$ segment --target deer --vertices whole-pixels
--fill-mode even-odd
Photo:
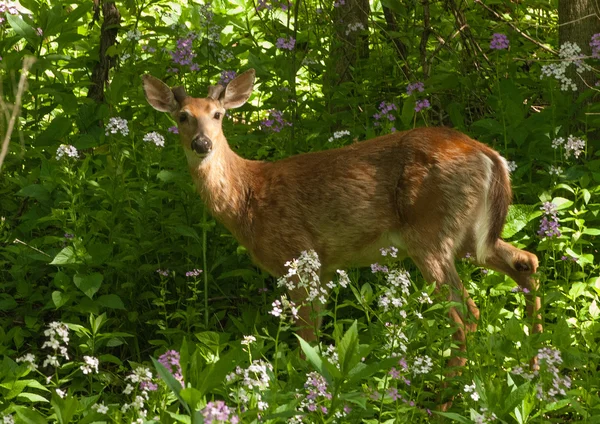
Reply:
[[[195,186],[212,215],[223,224],[247,250],[255,263],[274,277],[282,277],[287,271],[285,264],[305,251],[314,250],[321,261],[320,282],[330,281],[338,268],[370,266],[381,257],[380,249],[393,246],[399,250],[398,257],[410,257],[428,283],[435,283],[438,293],[447,285],[448,300],[462,304],[464,308],[450,307],[448,314],[457,327],[453,336],[461,352],[465,350],[466,334],[476,330],[479,310],[462,283],[455,266],[455,260],[473,251],[476,264],[510,276],[526,293],[526,309],[534,333],[542,332],[540,298],[536,296],[538,259],[534,254],[517,248],[500,238],[512,198],[510,176],[506,161],[498,152],[458,131],[445,127],[418,128],[381,136],[335,149],[301,154],[272,162],[243,159],[231,149],[222,130],[222,122],[227,110],[241,107],[250,99],[255,80],[255,71],[251,68],[225,85],[209,86],[207,98],[191,98],[181,86],[172,88],[152,75],[142,75],[144,95],[153,109],[170,114],[178,124],[180,139]],[[321,305],[305,305],[299,311],[300,336],[309,342],[316,339],[314,328],[319,326]],[[466,364],[466,358],[457,354],[449,359],[448,366],[460,368]],[[289,296],[297,303],[303,303],[307,292],[295,290]]]

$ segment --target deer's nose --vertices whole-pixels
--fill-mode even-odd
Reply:
[[[210,152],[212,148],[212,141],[208,137],[202,136],[197,136],[192,140],[191,145],[192,150],[199,154],[206,154]]]

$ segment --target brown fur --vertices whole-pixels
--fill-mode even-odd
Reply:
[[[274,163],[244,160],[230,149],[215,113],[223,114],[227,108],[242,106],[251,93],[254,76],[250,71],[239,76],[224,89],[210,89],[212,98],[185,98],[181,101],[169,98],[167,86],[152,77],[144,76],[144,88],[149,102],[156,108],[171,113],[177,120],[183,112],[190,118],[179,125],[180,136],[192,176],[201,195],[215,217],[221,221],[248,250],[256,263],[276,277],[286,273],[284,263],[306,250],[315,249],[322,263],[322,280],[328,281],[337,268],[369,265],[379,259],[379,248],[394,245],[406,256],[411,256],[427,281],[436,281],[438,288],[449,284],[449,299],[466,303],[469,320],[461,310],[451,309],[450,317],[458,326],[455,338],[464,350],[466,331],[475,329],[479,311],[465,289],[455,269],[454,259],[478,251],[478,234],[481,241],[479,264],[507,274],[521,286],[530,290],[528,312],[536,321],[533,331],[542,331],[538,313],[541,303],[534,293],[537,283],[533,276],[538,264],[536,256],[513,246],[499,239],[511,198],[509,175],[504,161],[497,152],[459,132],[446,128],[421,128],[379,137],[338,149],[298,155]],[[212,151],[206,155],[198,155],[189,148],[194,137],[208,137],[212,142]],[[314,338],[308,307],[301,311],[302,318],[311,328],[300,333],[306,338]],[[464,358],[454,357],[449,365],[463,365]],[[291,293],[298,301],[302,294]]]

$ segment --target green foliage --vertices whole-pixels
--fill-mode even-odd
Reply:
[[[448,2],[371,2],[368,18],[349,6],[356,2],[217,1],[211,4],[125,1],[113,3],[121,16],[118,24],[102,28],[108,9],[90,2],[26,0],[1,14],[0,38],[2,89],[0,135],[6,135],[24,57],[36,57],[0,173],[0,417],[20,423],[170,422],[207,423],[211,408],[228,408],[229,422],[355,422],[374,423],[448,421],[552,422],[599,421],[600,280],[598,261],[600,160],[597,141],[600,112],[595,85],[577,93],[568,92],[542,68],[557,59],[542,46],[559,49],[556,2],[473,2],[451,12]],[[257,87],[249,103],[224,120],[224,130],[234,150],[248,159],[275,160],[294,154],[343,146],[369,138],[426,125],[450,125],[499,150],[511,165],[514,196],[503,238],[538,255],[544,334],[528,333],[525,296],[508,277],[477,268],[470,259],[458,259],[459,274],[482,312],[476,332],[468,334],[465,367],[460,375],[449,375],[446,360],[457,351],[447,310],[452,304],[420,277],[410,261],[384,263],[392,270],[404,265],[411,273],[410,287],[399,308],[383,305],[390,286],[385,273],[353,270],[349,288],[334,287],[324,313],[319,345],[297,338],[291,303],[283,299],[283,316],[274,317],[272,303],[283,294],[271,277],[256,268],[230,234],[206,212],[193,186],[170,117],[153,111],[144,100],[140,76],[147,73],[200,97],[230,71],[240,72],[251,67],[257,70]],[[493,32],[507,34],[510,49],[490,49]],[[535,355],[550,355],[535,374],[526,364]],[[177,365],[153,359],[173,350],[179,351]],[[91,89],[106,72],[101,99]],[[453,398],[451,409],[443,413],[436,408]],[[597,60],[587,53],[586,63],[597,68]],[[406,88],[421,80],[424,90]]]

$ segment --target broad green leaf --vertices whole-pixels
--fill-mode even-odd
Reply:
[[[67,395],[64,399],[59,397],[57,394],[53,394],[51,402],[52,407],[60,424],[66,424],[70,423],[78,409],[79,403],[77,399],[70,395]]]
[[[52,300],[56,308],[57,309],[58,309],[68,302],[70,300],[70,296],[60,291],[53,291],[52,294]]]
[[[233,349],[225,354],[215,363],[210,364],[200,373],[199,380],[202,383],[197,388],[203,396],[216,387],[220,386],[225,379],[226,376],[234,370],[236,366],[240,364],[246,355],[240,347]]]
[[[40,395],[33,393],[24,392],[17,395],[17,399],[25,400],[31,402],[49,402],[46,398]]]
[[[523,401],[529,392],[530,384],[529,382],[525,382],[525,383],[511,391],[511,392],[507,397],[504,403],[504,407],[503,409],[506,414],[512,412],[515,407]]]
[[[151,358],[157,372],[160,377],[171,390],[175,396],[180,402],[188,413],[189,415],[191,412],[190,407],[184,399],[180,396],[180,392],[182,388],[181,384],[164,365],[159,362],[154,358]]]
[[[16,33],[27,40],[32,46],[36,46],[41,39],[36,33],[34,29],[29,24],[24,21],[20,15],[13,15],[5,12],[4,16],[10,25]]]
[[[530,220],[530,216],[534,209],[532,205],[512,204],[509,208],[505,226],[504,227],[502,235],[503,238],[510,238],[524,228]]]
[[[50,421],[47,419],[34,409],[33,408],[17,405],[13,407],[18,418],[25,424],[46,424]]]
[[[75,264],[80,262],[76,255],[74,248],[71,246],[67,246],[58,253],[55,257],[50,264],[52,265],[56,265]]]
[[[124,303],[118,295],[114,294],[107,295],[103,295],[97,298],[96,303],[107,308],[124,310],[125,308]]]
[[[358,356],[358,338],[357,321],[355,320],[338,344],[337,349],[339,357],[339,362],[342,374],[345,375],[353,368],[360,359]]]
[[[203,394],[198,390],[194,388],[186,388],[182,390],[181,389],[180,394],[181,398],[189,405],[192,410],[197,410],[199,404],[204,398]],[[225,380],[219,380],[221,382]]]
[[[103,279],[102,274],[98,273],[93,273],[91,274],[76,274],[73,278],[74,284],[91,299],[101,286]]]

